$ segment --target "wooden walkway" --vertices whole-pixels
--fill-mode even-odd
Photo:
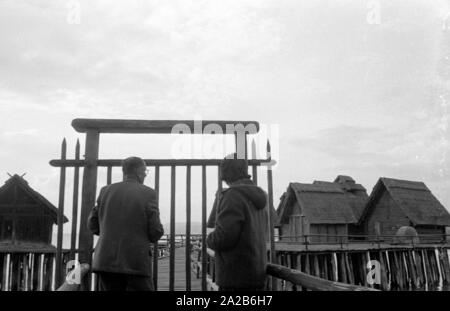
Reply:
[[[186,265],[185,254],[185,247],[176,248],[175,255],[175,278],[174,291],[186,291],[186,270],[185,263]],[[159,260],[158,267],[158,291],[169,291],[169,276],[170,260],[168,256]],[[196,275],[191,269],[191,291],[201,291],[201,278],[197,279]]]

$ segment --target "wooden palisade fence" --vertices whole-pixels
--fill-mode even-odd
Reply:
[[[136,133],[159,134],[170,134],[176,125],[182,124],[191,130],[190,133],[195,133],[196,121],[189,120],[185,121],[110,120],[99,119],[76,119],[71,123],[77,132],[86,133],[85,152],[84,159],[80,159],[80,143],[76,144],[75,159],[66,159],[66,142],[63,140],[61,159],[49,161],[52,166],[61,168],[60,177],[59,212],[63,214],[64,208],[66,181],[66,171],[69,167],[74,169],[71,246],[68,259],[76,259],[82,263],[91,264],[93,252],[93,236],[87,229],[87,218],[96,201],[98,169],[106,168],[107,179],[105,184],[111,184],[113,168],[121,166],[121,159],[99,159],[99,140],[100,134],[109,133],[117,133],[132,134]],[[186,253],[186,291],[191,289],[191,203],[191,186],[193,181],[191,172],[194,167],[201,168],[201,194],[202,236],[201,240],[203,252],[201,257],[202,275],[202,289],[206,291],[207,285],[206,227],[207,219],[207,168],[213,167],[217,169],[217,179],[218,189],[222,188],[219,166],[222,159],[144,159],[148,167],[154,169],[154,187],[158,195],[160,190],[161,167],[170,167],[170,216],[169,249],[174,250],[177,243],[175,239],[175,207],[177,168],[182,167],[186,168],[186,235],[185,239]],[[223,133],[229,134],[229,125],[234,129],[236,151],[242,145],[247,158],[247,134],[257,134],[260,125],[253,121],[202,121],[200,124],[202,132],[208,124],[219,126]],[[255,154],[256,149],[254,140],[252,143],[253,157],[247,161],[252,171],[254,181],[258,182],[258,167],[267,166],[267,191],[269,195],[269,201],[273,203],[272,178],[270,166],[273,162],[270,155],[270,145],[267,141],[267,159],[257,159]],[[55,257],[55,281],[56,287],[63,283],[65,272],[65,263],[67,259],[63,259],[66,252],[62,247],[63,225],[61,219],[58,224],[58,239]],[[174,289],[175,281],[175,251],[169,251],[170,261],[169,277],[170,281],[170,290]],[[96,289],[92,274],[87,274],[83,284],[83,290]],[[158,288],[158,256],[153,256],[153,273],[155,288]],[[81,191],[81,205],[80,218],[78,214],[79,174],[82,167],[83,177]],[[160,252],[157,242],[153,247],[155,255]],[[273,228],[272,213],[269,213],[271,228]],[[79,244],[76,248],[76,239],[78,235]]]

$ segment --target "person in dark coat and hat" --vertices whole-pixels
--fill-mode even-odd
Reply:
[[[92,269],[98,276],[100,290],[154,290],[151,266],[152,260],[150,248],[151,243],[158,241],[164,233],[160,220],[156,192],[151,188],[143,185],[147,172],[146,164],[140,157],[131,157],[124,160],[122,165],[123,175],[123,181],[106,186],[101,189],[96,205],[91,211],[87,225],[93,234],[100,235],[95,248]]]
[[[208,227],[214,227],[214,231],[207,236],[207,246],[215,251],[216,275],[216,282],[220,290],[264,290],[266,281],[266,273],[267,253],[266,246],[268,231],[268,210],[266,193],[251,180],[248,174],[248,165],[246,159],[238,159],[236,153],[226,157],[220,165],[222,180],[226,182],[229,187],[217,194],[213,210],[208,222]]]

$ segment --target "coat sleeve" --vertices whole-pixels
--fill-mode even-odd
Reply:
[[[207,242],[208,247],[216,251],[226,251],[232,249],[237,243],[241,234],[243,224],[245,220],[245,214],[243,204],[243,202],[238,195],[229,190],[229,192],[224,195],[219,205],[215,226],[215,230],[208,235]]]
[[[100,234],[99,222],[98,217],[98,209],[101,204],[101,202],[103,194],[103,189],[105,188],[102,188],[99,195],[97,199],[97,203],[93,208],[90,213],[88,217],[88,228],[93,234],[98,235]]]
[[[153,243],[157,241],[161,238],[164,233],[163,227],[160,221],[160,215],[157,200],[156,194],[152,194],[149,202],[146,208],[147,220],[148,227],[147,232],[149,240]]]

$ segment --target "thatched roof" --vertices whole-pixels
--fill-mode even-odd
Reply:
[[[360,221],[362,221],[370,215],[378,200],[385,191],[389,193],[396,206],[401,209],[411,222],[415,225],[427,225],[450,226],[450,214],[431,192],[423,182],[408,181],[382,177],[378,181],[371,194],[365,211]]]
[[[365,209],[369,197],[365,188],[361,184],[357,184],[350,176],[338,175],[335,180],[334,183],[338,184],[344,191],[348,201],[352,209],[355,218],[359,221]]]
[[[308,222],[312,224],[347,224],[358,222],[354,216],[350,205],[348,202],[343,190],[336,184],[328,182],[317,182],[314,184],[290,183],[287,190],[283,195],[278,210],[279,221],[278,225],[288,222],[289,217],[292,213],[292,211],[295,201],[299,204],[301,210]]]
[[[12,187],[17,186],[25,192],[31,198],[38,204],[49,210],[55,223],[57,223],[58,209],[43,196],[30,187],[27,181],[22,177],[16,174],[9,178],[5,183],[0,189],[0,195],[10,190]],[[69,221],[64,215],[64,222]]]

